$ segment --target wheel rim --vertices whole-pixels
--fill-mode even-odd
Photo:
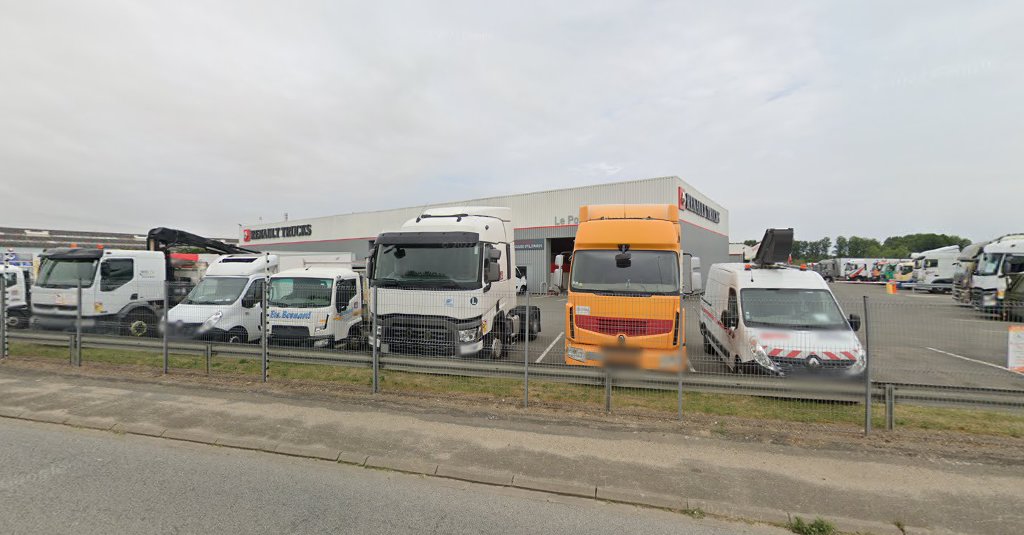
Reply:
[[[233,344],[240,343],[241,341],[241,336],[236,334],[232,334],[234,335],[229,335],[227,342]]]
[[[6,322],[8,327],[15,328],[19,328],[21,324],[21,321],[19,316],[15,314],[11,314],[13,315],[8,315]]]
[[[140,319],[136,319],[130,323],[129,328],[129,334],[133,336],[140,337],[145,335],[148,331],[148,325],[145,321]]]
[[[496,359],[501,357],[500,356],[503,348],[503,344],[499,336],[495,336],[491,343],[491,357]]]

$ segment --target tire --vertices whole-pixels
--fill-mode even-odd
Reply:
[[[484,347],[480,354],[484,358],[495,360],[503,359],[506,355],[506,345],[504,339],[499,333],[493,331],[484,336],[483,341]]]
[[[154,314],[148,311],[133,311],[126,316],[122,321],[121,329],[125,336],[138,337],[155,337],[157,334],[157,320]]]
[[[541,330],[541,324],[539,316],[535,316],[531,315],[529,322],[529,330],[528,339],[532,341],[537,339]]]
[[[224,338],[224,342],[232,344],[247,343],[249,339],[247,331],[241,327],[233,329],[226,334]]]
[[[13,329],[24,329],[28,328],[30,319],[28,313],[20,310],[13,311],[9,311],[7,318],[7,327]]]
[[[710,355],[715,355],[717,354],[715,350],[714,346],[710,341],[710,340],[705,333],[703,336],[703,347],[705,354]]]
[[[742,374],[744,370],[744,365],[737,354],[734,358],[734,366],[732,372],[735,374]]]

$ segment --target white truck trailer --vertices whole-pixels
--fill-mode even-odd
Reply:
[[[374,242],[368,269],[370,285],[376,289],[375,317],[369,319],[377,325],[377,334],[371,333],[371,339],[384,353],[397,352],[436,356],[481,356],[498,359],[506,356],[508,347],[525,335],[535,338],[540,331],[540,312],[538,308],[518,306],[515,267],[514,229],[509,207],[469,207],[433,208],[408,221],[398,231],[381,233]]]

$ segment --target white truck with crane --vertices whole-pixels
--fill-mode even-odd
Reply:
[[[109,331],[132,336],[155,336],[166,301],[173,307],[196,284],[203,274],[203,264],[214,256],[186,255],[183,262],[171,250],[175,247],[197,248],[219,254],[254,253],[249,250],[175,229],[155,228],[148,233],[147,250],[135,250],[71,247],[53,249],[42,253],[38,276],[32,286],[31,319],[39,328],[65,330],[74,329],[80,309],[82,329]],[[81,286],[81,303],[77,298]],[[172,294],[166,294],[169,286]]]
[[[19,267],[4,264],[0,264],[0,275],[3,279],[4,283],[6,314],[6,320],[8,328],[27,328],[30,317],[30,295],[29,288],[31,284],[28,271]]]
[[[541,328],[539,308],[518,306],[515,267],[514,229],[509,207],[468,207],[431,208],[418,217],[408,220],[398,231],[381,233],[373,243],[368,271],[372,295],[369,323],[376,325],[376,333],[370,332],[370,339],[384,353],[396,352],[435,356],[502,358],[506,356],[509,346],[525,336],[535,339]]]

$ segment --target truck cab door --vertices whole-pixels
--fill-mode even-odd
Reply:
[[[251,281],[240,302],[241,308],[241,322],[246,331],[250,336],[250,338],[258,336],[262,329],[262,295],[264,284],[264,278],[259,278]]]
[[[336,280],[334,307],[334,322],[333,334],[338,341],[349,337],[353,327],[361,323],[361,316],[358,312],[360,308],[360,293],[357,278],[348,278]]]
[[[135,259],[130,258],[104,258],[101,263],[99,269],[99,287],[95,297],[95,303],[90,304],[83,293],[83,314],[114,314],[119,312],[126,306],[138,299],[139,290]]]

